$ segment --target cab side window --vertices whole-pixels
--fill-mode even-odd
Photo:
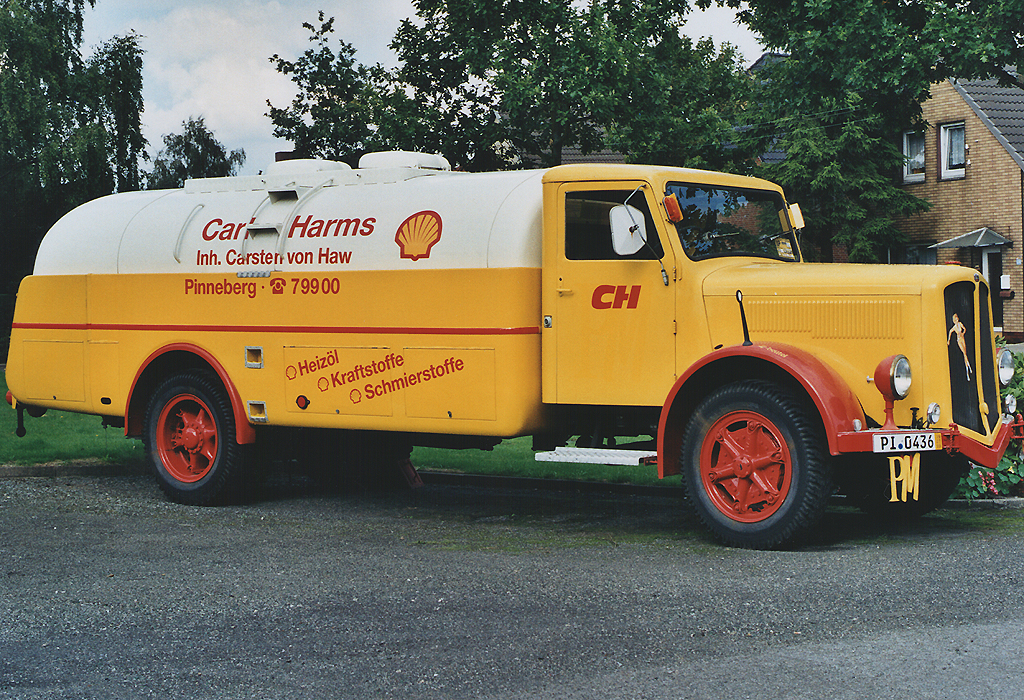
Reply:
[[[664,253],[644,193],[639,191],[630,197],[632,190],[570,192],[566,196],[565,206],[566,214],[565,244],[566,258],[573,260],[613,260],[628,259],[649,260],[660,259]],[[619,256],[613,251],[609,213],[613,207],[626,203],[629,196],[629,204],[642,212],[648,237],[647,244],[631,256]]]

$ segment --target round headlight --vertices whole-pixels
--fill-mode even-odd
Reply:
[[[1000,381],[1003,386],[1007,386],[1013,378],[1015,369],[1013,354],[1008,348],[1004,348],[999,352],[998,363],[998,372]]]
[[[1005,413],[1013,415],[1016,411],[1017,401],[1016,397],[1012,394],[1008,394],[1004,397],[1005,409]]]
[[[903,399],[908,395],[912,381],[910,364],[908,359],[900,354],[893,363],[891,373],[892,387],[894,396],[899,399]]]
[[[932,402],[927,409],[927,417],[929,422],[933,425],[938,424],[941,416],[941,409],[939,404]]]
[[[886,401],[902,400],[908,395],[911,384],[911,370],[909,361],[903,354],[897,354],[889,357],[881,361],[876,368],[873,378],[877,389],[881,392]]]

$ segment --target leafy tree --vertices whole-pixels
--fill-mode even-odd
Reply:
[[[526,164],[559,164],[563,148],[576,146],[589,153],[609,145],[645,158],[704,165],[721,164],[731,158],[723,146],[731,137],[731,121],[736,112],[733,94],[745,85],[732,47],[716,53],[710,41],[693,44],[680,33],[686,4],[657,0],[590,0],[415,0],[417,21],[403,20],[392,43],[402,64],[395,71],[357,65],[352,47],[343,43],[337,55],[328,43],[333,23],[320,14],[320,28],[307,24],[314,46],[295,62],[273,57],[279,71],[292,75],[301,92],[289,108],[269,110],[277,136],[294,140],[297,150],[306,154],[348,158],[370,149],[393,148],[442,152],[457,168],[484,170]],[[716,88],[712,97],[704,89]]]
[[[311,32],[310,42],[315,44],[294,61],[289,61],[275,54],[270,60],[282,74],[291,76],[300,90],[288,108],[276,108],[268,101],[269,115],[274,125],[274,136],[291,140],[298,154],[341,160],[361,153],[371,135],[370,124],[372,119],[365,99],[368,91],[368,69],[357,65],[354,58],[355,49],[342,41],[337,55],[330,46],[334,18],[326,19],[322,10],[319,14],[320,27],[304,22],[302,26]]]
[[[6,204],[14,214],[55,219],[54,212],[40,212],[39,205],[45,202],[47,209],[59,211],[62,207],[62,185],[66,183],[65,174],[70,171],[67,144],[77,125],[77,106],[66,97],[74,92],[75,75],[81,70],[82,64],[78,49],[81,39],[83,2],[37,2],[13,0],[5,5],[0,13],[0,98],[3,118],[0,122],[0,178],[8,195]]]
[[[616,106],[615,93],[623,78],[622,43],[616,41],[615,28],[597,3],[580,8],[569,0],[508,0],[504,2],[419,0],[415,3],[422,26],[404,20],[392,45],[405,65],[398,77],[411,86],[416,100],[441,111],[457,129],[466,114],[482,132],[480,146],[508,139],[519,153],[539,159],[542,165],[559,164],[564,146],[579,145],[585,152],[599,149],[603,144],[603,128],[610,123]],[[466,153],[477,158],[484,154]]]
[[[116,191],[131,191],[141,189],[140,159],[146,158],[145,149],[146,141],[142,133],[141,115],[144,110],[142,91],[143,50],[139,47],[139,37],[132,33],[126,36],[114,38],[103,44],[97,52],[87,63],[86,80],[93,86],[98,98],[91,101],[96,120],[106,133]]]
[[[856,0],[849,2],[834,0],[723,0],[722,4],[741,9],[739,17],[773,49],[784,49],[805,60],[828,57],[837,61],[831,66],[835,73],[849,72],[855,81],[866,81],[880,88],[910,93],[920,92],[923,86],[948,78],[998,78],[1006,83],[1024,87],[1024,78],[1005,69],[1024,63],[1024,0],[974,0],[967,2],[924,0],[902,0],[898,3],[881,0]],[[712,0],[700,0],[702,5],[709,5]]]
[[[736,125],[744,123],[754,84],[734,47],[726,44],[717,53],[710,40],[705,39],[695,44],[687,37],[676,32],[667,35],[631,64],[623,90],[617,97],[620,110],[611,128],[610,146],[629,155],[630,160],[637,162],[734,171],[741,172],[749,169],[751,154],[741,148],[736,136]]]
[[[853,260],[875,260],[903,238],[894,225],[896,219],[926,208],[927,204],[908,195],[896,184],[903,160],[899,140],[900,133],[921,125],[921,102],[928,97],[931,84],[947,78],[996,77],[1009,84],[1022,85],[1021,78],[1006,70],[1006,65],[1020,65],[1024,56],[1024,0],[979,0],[966,3],[923,0],[723,0],[719,2],[740,9],[740,18],[772,49],[785,53],[790,58],[775,63],[761,74],[760,112],[746,133],[762,152],[785,153],[785,159],[765,165],[765,175],[782,183],[801,203],[823,259],[830,259],[832,242],[846,245]]]
[[[85,199],[119,189],[138,189],[138,165],[145,143],[141,133],[142,52],[135,34],[111,40],[86,62],[81,57],[80,48],[85,0],[10,0],[0,11],[0,96],[4,117],[0,125],[0,174],[13,197],[43,197],[50,222]],[[40,212],[34,206],[32,216],[38,219]]]
[[[181,188],[189,178],[222,177],[234,175],[245,160],[244,150],[238,149],[228,152],[205,125],[204,117],[191,117],[182,123],[183,130],[182,134],[168,134],[163,136],[164,147],[154,159],[154,168],[148,179],[148,189]]]
[[[282,74],[290,75],[298,88],[298,94],[287,108],[279,108],[268,102],[268,114],[274,125],[274,135],[293,141],[297,155],[346,161],[354,166],[363,153],[375,150],[398,149],[445,153],[457,168],[472,164],[479,170],[496,161],[476,156],[477,145],[482,142],[490,144],[499,138],[493,128],[495,119],[492,98],[482,98],[481,94],[493,94],[488,86],[460,85],[457,96],[447,99],[440,97],[445,88],[435,87],[428,98],[402,79],[410,74],[356,63],[354,47],[341,40],[336,54],[331,45],[334,20],[319,12],[319,26],[304,23],[313,45],[293,62],[275,54],[270,60]],[[435,73],[418,75],[423,85],[430,85]]]
[[[403,21],[392,45],[404,63],[398,76],[425,111],[441,112],[443,133],[476,133],[477,150],[465,153],[476,160],[495,149],[478,147],[510,142],[520,154],[542,165],[558,165],[564,147],[577,146],[586,154],[611,145],[638,159],[680,164],[721,165],[735,104],[744,84],[734,50],[728,46],[718,55],[709,40],[695,45],[681,34],[687,4],[661,0],[576,2],[571,0],[416,0],[419,22]],[[714,84],[714,96],[706,89]]]

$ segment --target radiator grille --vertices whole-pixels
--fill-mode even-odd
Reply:
[[[984,401],[989,408],[988,419],[989,429],[994,431],[1001,418],[1001,409],[999,401],[995,374],[992,337],[992,327],[989,310],[989,291],[986,284],[982,283],[979,286],[979,311],[980,323],[979,332],[982,340],[979,373],[981,377]]]
[[[947,287],[944,294],[948,359],[952,404],[952,419],[959,425],[982,434],[994,430],[999,419],[999,410],[993,365],[991,321],[988,308],[988,288],[983,283],[977,287],[969,281],[955,283]],[[980,412],[978,384],[980,380],[984,399],[990,408],[987,431],[984,417]],[[982,338],[980,363],[976,351],[976,339]]]

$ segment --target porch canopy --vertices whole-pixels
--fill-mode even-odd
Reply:
[[[930,249],[945,248],[954,248],[975,247],[982,248],[991,246],[1012,245],[1012,241],[987,227],[983,227],[972,231],[929,246]]]

